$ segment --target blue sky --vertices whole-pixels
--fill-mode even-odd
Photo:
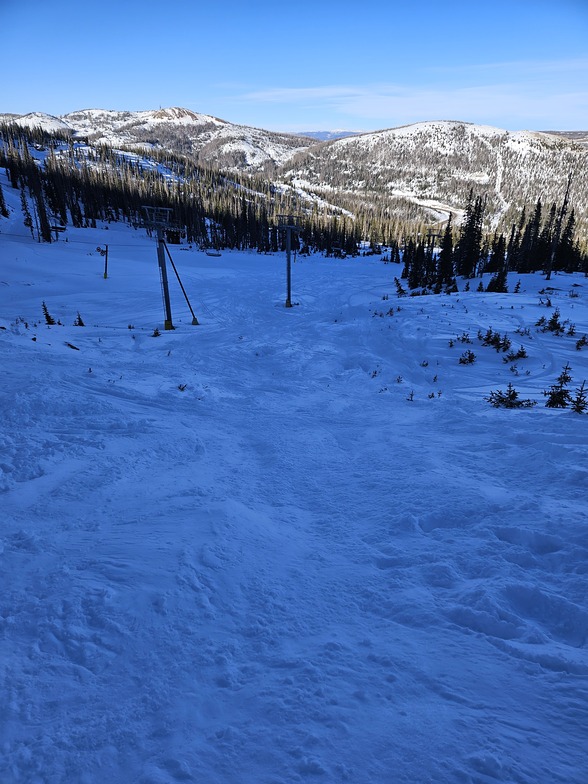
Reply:
[[[150,0],[103,0],[98,4],[69,0],[0,0],[1,45],[0,112],[26,113],[37,110],[57,115],[84,108],[128,109],[135,110],[180,106],[235,122],[276,130],[376,130],[424,120],[455,119],[487,124],[509,129],[588,129],[588,0],[445,0],[366,0],[362,1],[299,0],[290,4],[278,1]]]

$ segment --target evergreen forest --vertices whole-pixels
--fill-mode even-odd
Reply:
[[[493,273],[486,290],[506,291],[507,272],[529,273],[588,272],[588,249],[577,239],[577,219],[568,188],[562,201],[543,204],[541,200],[524,206],[508,231],[489,233],[485,219],[487,197],[470,189],[459,226],[452,214],[446,222],[433,224],[417,211],[401,220],[383,205],[379,208],[344,193],[331,192],[328,202],[319,195],[272,181],[268,173],[229,172],[199,163],[184,155],[158,150],[145,154],[136,150],[116,150],[108,146],[93,146],[85,139],[7,124],[0,125],[0,166],[5,169],[11,188],[19,189],[23,222],[35,240],[51,243],[66,226],[94,227],[100,221],[123,221],[138,227],[144,224],[144,206],[170,208],[174,223],[167,229],[167,240],[221,249],[255,249],[261,253],[284,250],[284,232],[280,231],[280,217],[296,215],[301,229],[294,239],[295,251],[355,256],[362,252],[383,253],[383,260],[403,262],[402,278],[412,293],[441,292],[454,286],[456,276],[471,278]],[[9,216],[0,186],[0,217]]]

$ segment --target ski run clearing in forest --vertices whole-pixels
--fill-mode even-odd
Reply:
[[[214,259],[196,248],[170,247],[199,323],[196,327],[174,278],[170,279],[174,331],[165,331],[155,244],[143,231],[116,224],[64,232],[57,243],[37,244],[22,225],[18,197],[1,173],[0,178],[15,219],[0,219],[1,458],[0,605],[0,780],[4,784],[284,784],[313,781],[371,784],[582,784],[588,781],[587,415],[546,407],[544,394],[569,362],[572,394],[588,376],[588,347],[575,347],[588,328],[588,280],[579,274],[511,276],[508,295],[467,291],[446,295],[398,298],[394,282],[401,268],[372,256],[337,261],[316,255],[292,264],[292,309],[285,308],[285,256],[229,251]],[[534,408],[493,408],[485,398],[510,383]],[[512,361],[476,337],[490,330],[509,337],[514,353],[524,346],[527,357]],[[557,308],[567,329],[560,335],[534,325]],[[98,247],[109,246],[108,278]],[[46,324],[43,304],[58,325]],[[476,361],[459,363],[468,350]]]

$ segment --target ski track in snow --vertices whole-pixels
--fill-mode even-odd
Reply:
[[[176,332],[150,337],[161,316],[154,243],[125,228],[111,227],[111,278],[101,280],[100,257],[64,243],[44,247],[0,238],[6,262],[0,294],[4,377],[2,392],[0,671],[4,706],[0,718],[0,779],[3,783],[164,784],[181,781],[252,784],[306,781],[462,784],[583,784],[587,781],[588,657],[586,486],[586,417],[544,409],[541,395],[569,358],[575,381],[586,376],[586,355],[575,351],[575,340],[532,331],[520,339],[530,354],[516,379],[496,352],[476,341],[477,328],[507,331],[518,348],[517,326],[531,326],[546,309],[538,304],[539,276],[525,278],[521,295],[461,295],[397,299],[393,280],[400,270],[369,258],[339,262],[313,257],[293,266],[294,309],[283,308],[284,258],[227,252],[218,260],[172,250],[201,325],[193,328],[174,289]],[[522,395],[540,400],[535,410],[492,410],[482,397],[512,379]],[[568,298],[570,276],[555,276],[562,316],[576,321],[579,335],[588,330],[584,279],[578,300]],[[81,312],[87,327],[41,326],[41,300],[68,325]],[[478,359],[470,368],[457,364],[466,344],[448,342],[467,331]],[[106,232],[71,233],[96,245]]]

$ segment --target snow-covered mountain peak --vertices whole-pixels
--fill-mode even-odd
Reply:
[[[60,131],[71,131],[71,126],[61,118],[42,112],[33,112],[22,116],[11,114],[0,114],[0,122],[12,122],[24,128],[41,128],[42,130],[50,133]]]
[[[191,110],[179,107],[171,107],[169,108],[163,108],[153,111],[140,112],[142,119],[181,125],[197,125],[207,123],[212,123],[221,126],[229,124],[225,121],[210,115],[198,113]]]
[[[91,137],[93,142],[117,146],[165,149],[190,155],[197,160],[220,165],[226,169],[260,168],[269,163],[282,164],[291,157],[293,153],[312,145],[312,140],[231,123],[210,115],[198,113],[182,107],[170,107],[136,112],[95,109],[77,111],[63,116],[64,120],[81,135]]]
[[[380,142],[387,139],[418,140],[420,144],[423,139],[430,140],[439,140],[453,138],[465,138],[469,136],[476,136],[482,138],[497,138],[506,136],[509,132],[501,128],[485,125],[481,125],[460,121],[425,121],[406,125],[352,136],[337,140],[337,143],[344,144]]]
[[[570,195],[581,222],[586,209],[586,148],[578,143],[560,136],[525,130],[514,132],[491,126],[459,121],[428,121],[349,137],[325,143],[292,159],[285,167],[284,175],[301,187],[349,193],[361,193],[363,199],[387,200],[401,215],[407,203],[427,208],[445,205],[445,214],[459,210],[465,204],[472,188],[484,195],[493,227],[513,219],[522,204],[536,202],[538,197],[552,202],[562,198],[570,170],[576,172]],[[423,219],[435,218],[435,214],[423,214]]]

